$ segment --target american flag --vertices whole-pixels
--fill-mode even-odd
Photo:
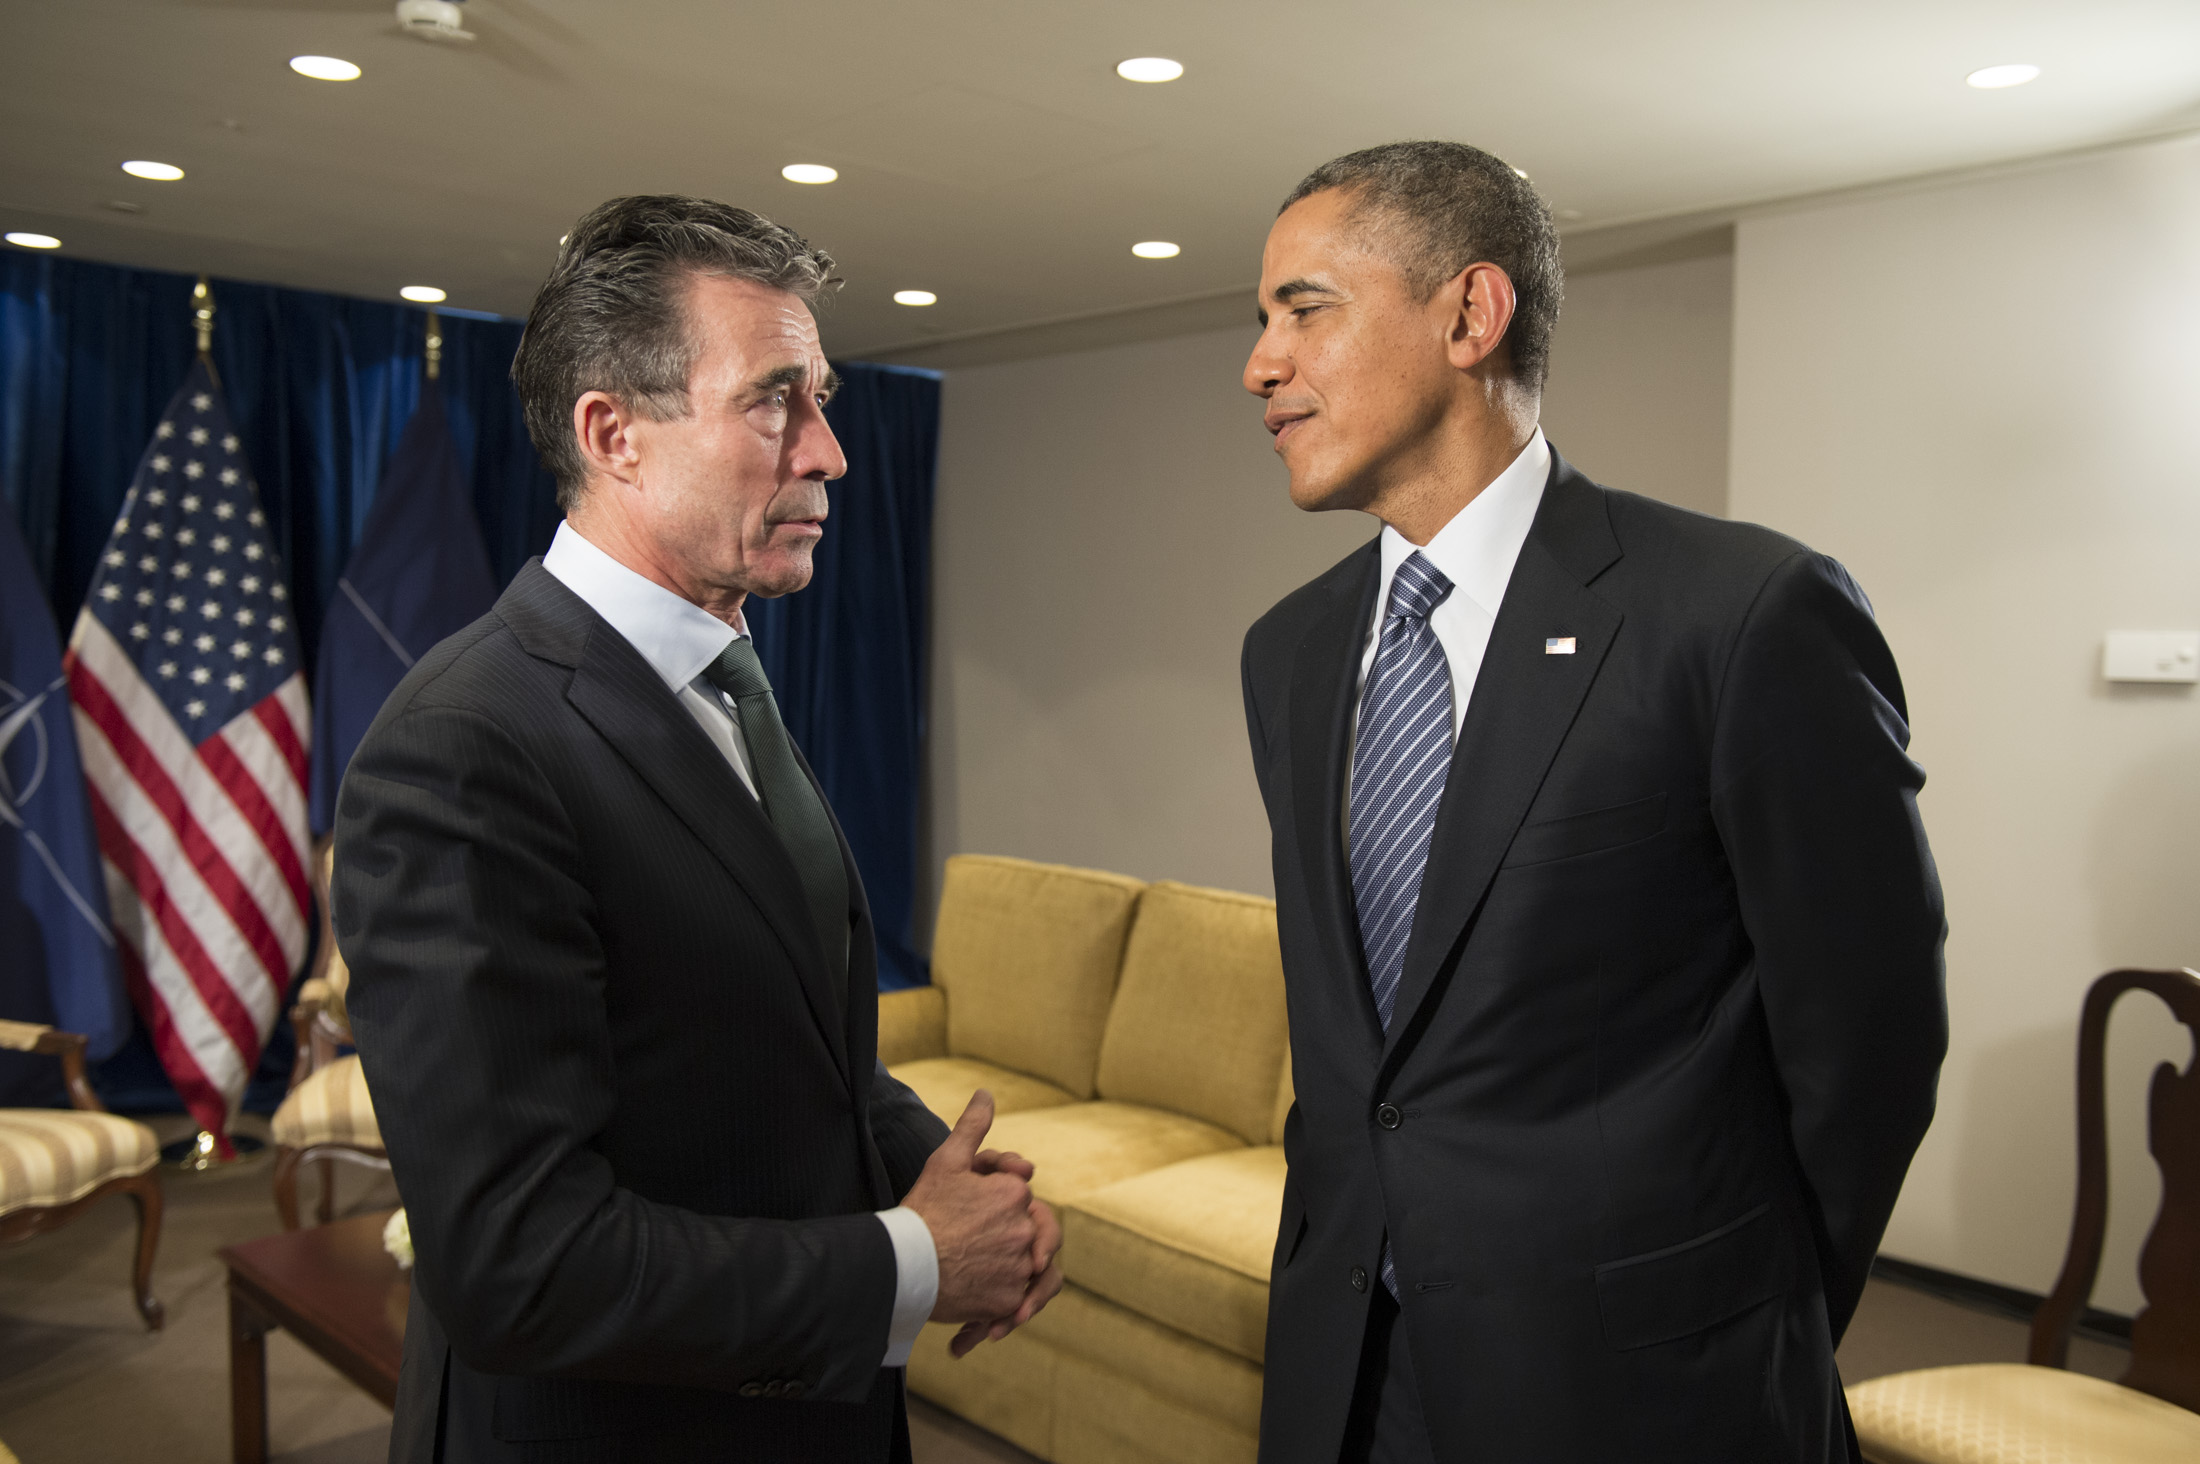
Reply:
[[[202,356],[163,415],[130,488],[71,636],[65,665],[125,980],[166,1070],[190,1112],[228,1153],[227,1127],[305,951],[311,902],[305,785],[311,724],[293,608],[254,485],[209,366]]]

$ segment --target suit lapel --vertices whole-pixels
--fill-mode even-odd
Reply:
[[[750,895],[790,957],[809,1007],[845,1081],[849,1075],[841,1003],[831,989],[829,967],[806,912],[808,908],[798,877],[763,812],[707,738],[634,648],[599,618],[581,648],[567,698]]]
[[[1338,570],[1330,612],[1317,617],[1296,647],[1290,698],[1290,742],[1296,834],[1315,927],[1327,958],[1321,965],[1354,988],[1338,994],[1341,1010],[1354,1012],[1371,1065],[1382,1044],[1381,1028],[1372,1002],[1344,847],[1343,807],[1349,761],[1349,728],[1358,659],[1372,615],[1380,564],[1379,547],[1372,543]]]
[[[1619,631],[1621,612],[1585,586],[1620,556],[1600,490],[1554,455],[1551,479],[1504,596],[1477,679],[1440,805],[1384,1057],[1390,1062],[1487,890]],[[1547,654],[1547,639],[1573,637],[1573,654]]]

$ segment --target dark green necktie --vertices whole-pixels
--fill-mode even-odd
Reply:
[[[735,701],[751,770],[763,807],[792,860],[806,894],[812,920],[836,977],[845,977],[849,934],[849,891],[840,849],[826,806],[797,759],[753,643],[744,636],[732,642],[701,674]]]

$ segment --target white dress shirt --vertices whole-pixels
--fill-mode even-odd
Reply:
[[[1509,580],[1538,510],[1550,468],[1550,453],[1540,426],[1513,462],[1418,550],[1454,587],[1428,619],[1447,661],[1453,689],[1454,738],[1456,742]],[[1381,567],[1374,612],[1365,639],[1355,690],[1362,692],[1375,660],[1395,572],[1417,548],[1387,524],[1380,534]],[[1357,696],[1353,728],[1356,740]]]
[[[735,640],[749,636],[744,621],[730,625],[617,561],[563,521],[543,559],[543,567],[607,621],[640,654],[727,761],[753,797],[757,792],[735,703],[701,674]],[[877,1213],[889,1236],[896,1258],[897,1290],[883,1367],[905,1366],[915,1340],[938,1298],[938,1263],[935,1243],[923,1218],[904,1206]]]

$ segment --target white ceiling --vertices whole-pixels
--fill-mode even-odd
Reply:
[[[1531,173],[1573,232],[2200,127],[2200,5],[2190,0],[1879,0],[1775,4],[1760,0],[1542,0],[1532,3],[957,0],[817,0],[787,6],[705,0],[469,0],[473,47],[440,47],[400,33],[389,0],[45,0],[9,6],[0,79],[0,227],[58,234],[72,255],[390,298],[405,283],[441,284],[454,305],[521,315],[570,220],[614,193],[684,190],[747,205],[797,228],[837,254],[849,285],[824,319],[828,350],[846,357],[1250,287],[1274,203],[1311,166],[1354,147],[1403,137],[1446,136],[1484,145]],[[1147,53],[1179,58],[1188,74],[1159,87],[1118,80],[1114,62]],[[2045,68],[2031,86],[1986,93],[1963,84],[1971,69],[2012,60]],[[333,53],[365,68],[352,83],[311,82],[286,69],[297,53]],[[140,182],[117,170],[125,158],[167,160],[189,171],[182,183]],[[807,189],[777,176],[787,161],[829,162],[841,180]],[[1143,262],[1128,247],[1150,237],[1181,243],[1179,259]],[[921,312],[889,301],[908,287],[936,290],[941,303]]]

